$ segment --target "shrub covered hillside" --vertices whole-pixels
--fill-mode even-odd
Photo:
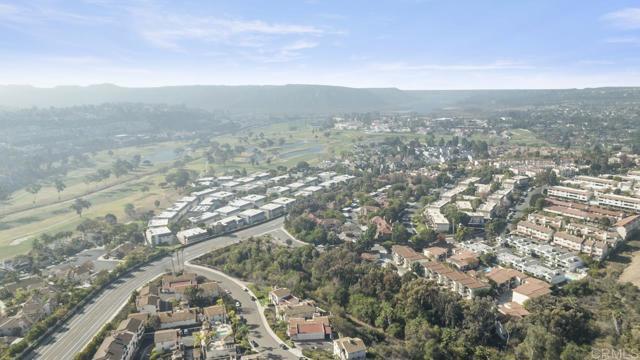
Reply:
[[[289,287],[297,295],[311,298],[332,311],[334,328],[342,335],[363,337],[378,358],[441,359],[583,359],[590,355],[591,347],[625,349],[631,354],[640,350],[640,293],[634,286],[618,285],[610,279],[591,279],[573,283],[551,295],[528,304],[531,315],[520,321],[497,322],[499,317],[493,300],[486,298],[468,301],[412,273],[399,276],[393,267],[383,268],[375,264],[363,262],[352,246],[345,244],[321,253],[309,246],[292,249],[276,245],[267,238],[259,238],[214,252],[199,259],[201,263],[218,268],[233,276],[254,282],[256,285]]]

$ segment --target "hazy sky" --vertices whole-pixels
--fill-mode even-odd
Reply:
[[[36,0],[10,1],[0,0],[0,83],[42,85],[112,83],[133,86],[151,86],[185,84],[275,84],[298,83],[328,84],[361,87],[396,87],[408,89],[529,88],[549,88],[640,85],[640,1],[567,0],[497,1],[392,0],[290,1],[263,0],[251,1],[128,1],[90,0],[78,1]]]

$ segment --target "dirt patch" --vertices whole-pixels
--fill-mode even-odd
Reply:
[[[636,251],[634,254],[633,259],[630,265],[624,270],[619,279],[619,282],[630,282],[636,286],[640,287],[640,251]]]
[[[629,248],[633,250],[631,251],[632,258],[630,264],[625,268],[620,277],[618,281],[621,282],[630,282],[636,286],[640,287],[640,241],[636,240],[628,243]]]

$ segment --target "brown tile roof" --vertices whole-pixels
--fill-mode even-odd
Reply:
[[[521,305],[515,302],[507,302],[509,303],[502,304],[498,306],[498,311],[502,314],[510,317],[521,318],[525,317],[530,313]]]
[[[335,340],[339,347],[343,349],[346,353],[350,354],[362,351],[366,351],[366,347],[363,341],[359,338],[344,337]]]
[[[165,330],[160,330],[155,332],[154,335],[154,343],[169,342],[169,341],[173,342],[177,342],[178,338],[179,338],[178,331],[179,330],[173,329],[169,329]]]
[[[163,287],[173,287],[190,283],[193,284],[197,283],[197,275],[194,273],[186,273],[177,276],[170,274],[164,275],[162,278]]]
[[[559,232],[554,233],[554,239],[558,238],[563,240],[572,242],[577,244],[581,244],[585,241],[584,240],[583,238],[563,231]]]
[[[473,252],[465,250],[464,250],[455,254],[447,259],[447,261],[450,261],[456,263],[460,265],[469,265],[477,262],[478,260],[477,254]]]
[[[393,252],[397,254],[401,257],[405,259],[410,261],[423,259],[425,258],[422,254],[418,253],[411,248],[407,246],[401,245],[393,245],[392,248],[392,252]]]
[[[297,318],[289,320],[289,335],[294,336],[299,334],[303,334],[322,333],[326,336],[331,334],[332,330],[329,322],[328,317],[317,317],[309,320],[301,319]]]
[[[158,306],[160,299],[157,295],[150,295],[146,296],[142,296],[138,298],[137,305],[140,306],[144,306],[149,305]]]
[[[544,208],[544,211],[561,215],[572,217],[577,217],[587,219],[591,219],[596,218],[592,214],[588,213],[588,212],[573,208],[561,206],[551,206]]]
[[[504,268],[494,268],[485,276],[489,279],[493,281],[497,284],[500,285],[510,281],[514,278],[524,279],[528,278],[528,276],[514,269]]]
[[[526,296],[530,298],[534,298],[551,293],[550,285],[543,281],[533,278],[529,278],[525,283],[517,287],[513,291]]]
[[[226,313],[226,309],[224,305],[213,305],[215,306],[210,306],[203,309],[203,312],[206,317],[210,318],[221,315],[225,315]]]
[[[150,316],[150,314],[148,313],[132,313],[128,315],[128,318],[137,319],[145,323],[147,322]]]
[[[436,257],[440,257],[442,255],[447,255],[448,253],[448,249],[441,247],[428,247],[430,248],[426,248],[422,251],[426,254],[428,253],[429,254],[432,256]]]
[[[137,333],[142,325],[142,321],[134,318],[128,318],[122,321],[121,321],[119,325],[116,330],[119,331],[129,331],[133,333]]]
[[[533,229],[535,230],[546,234],[549,235],[553,233],[553,229],[548,228],[528,221],[519,221],[517,225],[518,227],[522,226],[526,228]]]
[[[185,321],[190,320],[195,320],[197,316],[196,312],[192,309],[187,309],[189,310],[184,310],[173,312],[172,311],[160,312],[157,314],[159,318],[161,323],[169,323]]]

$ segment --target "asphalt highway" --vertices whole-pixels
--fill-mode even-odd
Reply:
[[[102,292],[79,312],[63,325],[61,329],[29,355],[29,359],[61,360],[72,359],[75,354],[81,351],[84,347],[103,326],[113,318],[129,299],[133,291],[140,288],[150,281],[171,269],[171,263],[168,257],[150,263],[136,271],[120,279]],[[231,234],[211,239],[191,246],[184,249],[184,262],[188,261],[206,253],[232,244],[251,237],[273,232],[282,235],[281,227],[283,223],[283,217]],[[276,352],[280,352],[273,358],[291,358],[292,354],[278,349],[276,340],[271,338],[261,324],[260,320],[256,318],[258,310],[249,308],[251,302],[248,294],[229,285],[229,290],[242,301],[243,307],[247,306],[246,320],[252,319],[252,333],[259,345],[264,345],[264,350],[272,349]],[[220,277],[213,280],[224,280]]]

